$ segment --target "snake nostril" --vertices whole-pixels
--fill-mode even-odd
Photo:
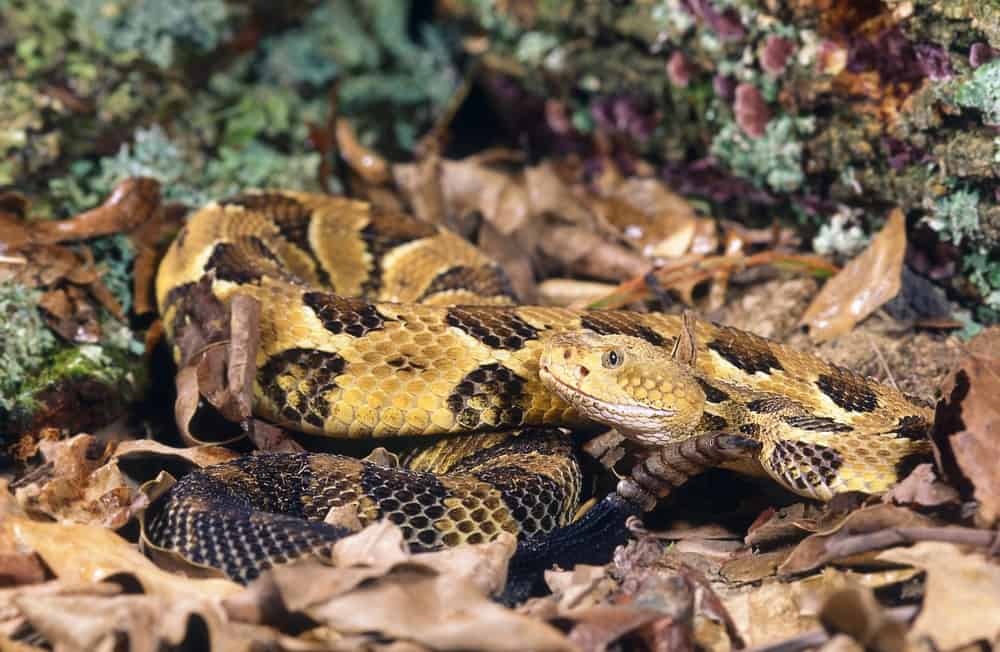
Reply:
[[[584,366],[580,366],[579,369],[579,374],[581,378],[586,378],[589,374],[589,370],[588,368]]]
[[[569,349],[565,349],[563,355],[564,360],[569,360],[571,356],[571,351],[570,353]]]

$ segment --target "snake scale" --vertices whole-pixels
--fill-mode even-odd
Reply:
[[[168,337],[176,344],[197,320],[204,293],[224,306],[238,293],[254,297],[262,306],[253,414],[292,430],[338,438],[386,438],[413,435],[420,442],[397,469],[333,453],[257,454],[192,472],[179,481],[146,521],[147,540],[196,564],[218,568],[237,581],[249,581],[269,566],[329,548],[347,530],[323,519],[333,508],[353,509],[362,524],[386,517],[401,525],[406,541],[416,550],[490,540],[504,530],[524,538],[542,537],[572,522],[581,494],[581,471],[565,429],[602,421],[649,448],[720,432],[735,434],[754,445],[747,461],[795,493],[825,501],[841,491],[882,492],[894,483],[912,458],[925,453],[932,413],[893,389],[813,357],[739,330],[673,315],[617,311],[588,311],[518,305],[502,271],[469,243],[445,229],[346,198],[282,191],[261,191],[210,204],[190,217],[158,267],[157,298]],[[661,473],[652,454],[642,470]],[[686,357],[676,356],[680,345],[691,348]]]

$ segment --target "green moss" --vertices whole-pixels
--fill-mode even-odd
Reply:
[[[26,403],[35,401],[34,397],[39,392],[61,382],[89,379],[115,389],[114,400],[126,402],[135,396],[142,381],[140,377],[141,367],[135,364],[135,358],[125,351],[113,347],[92,344],[61,349],[51,356],[44,368],[21,386],[20,399]]]
[[[796,118],[782,116],[770,121],[763,136],[755,139],[748,136],[734,123],[726,124],[714,139],[710,151],[729,167],[733,173],[751,180],[757,185],[781,192],[791,192],[801,187],[805,177],[801,162],[803,149],[800,137],[813,132],[815,122],[810,118]]]
[[[954,96],[954,101],[960,106],[979,110],[982,114],[985,124],[1000,125],[1000,60],[995,60],[979,67],[972,73],[971,77],[958,87]]]
[[[13,283],[1,283],[0,288],[0,409],[10,411],[19,403],[22,387],[31,380],[34,373],[45,364],[47,356],[58,348],[56,339],[45,324],[37,309],[38,292]]]

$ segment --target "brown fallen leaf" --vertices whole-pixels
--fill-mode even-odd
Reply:
[[[132,575],[146,593],[174,598],[195,597],[224,597],[238,593],[243,588],[229,580],[186,578],[161,570],[132,544],[108,529],[92,525],[45,523],[23,518],[11,518],[0,524],[0,528],[7,528],[20,544],[37,552],[58,578],[67,582],[97,582],[123,574]]]
[[[164,458],[174,458],[197,467],[203,467],[228,461],[239,456],[237,452],[221,446],[209,445],[178,448],[169,446],[153,440],[134,440],[121,442],[115,450],[113,459],[130,463],[134,463],[146,460],[152,460],[156,462],[156,466],[162,466]]]
[[[823,509],[807,503],[795,503],[789,506],[779,509],[770,509],[758,516],[748,529],[744,542],[750,546],[767,548],[791,540],[796,540],[817,531],[817,522],[822,513]]]
[[[85,596],[89,599],[119,595],[122,591],[122,586],[110,583],[75,583],[56,581],[11,588],[0,588],[0,646],[7,644],[10,639],[25,639],[31,636],[33,627],[16,605],[16,601],[39,599],[56,596]],[[46,649],[30,646],[25,649],[35,650]]]
[[[581,308],[606,296],[613,292],[616,286],[612,284],[604,282],[581,281],[568,278],[550,278],[538,284],[538,291],[540,299],[543,305],[549,305]]]
[[[565,266],[572,272],[587,277],[608,280],[622,280],[643,275],[652,268],[651,263],[642,255],[614,242],[609,242],[607,238],[591,230],[576,226],[553,224],[546,228],[540,238],[539,243],[540,248],[547,256]]]
[[[74,286],[68,286],[47,291],[40,297],[38,305],[49,327],[69,342],[84,343],[96,343],[100,341],[101,331],[98,312],[81,288]]]
[[[34,242],[46,244],[83,240],[103,235],[127,232],[152,219],[161,206],[159,182],[152,178],[138,177],[129,177],[117,184],[107,199],[98,207],[65,220],[42,222],[32,224],[32,238]]]
[[[834,526],[811,535],[802,541],[779,568],[781,575],[789,575],[810,571],[835,560],[842,560],[850,554],[843,545],[846,541],[899,527],[930,527],[936,524],[934,520],[901,507],[884,504],[863,508],[850,513],[842,520]]]
[[[866,650],[877,652],[903,652],[907,649],[906,642],[906,623],[890,616],[876,599],[872,590],[860,587],[850,587],[835,592],[827,598],[819,613],[819,617],[825,628],[832,634],[845,634],[849,636]]]
[[[207,283],[202,282],[190,290],[181,301],[178,312],[194,316],[180,324],[175,337],[180,354],[179,370],[176,377],[177,397],[174,408],[176,422],[185,440],[195,444],[209,443],[190,432],[190,424],[203,398],[227,420],[249,427],[251,422],[253,382],[256,372],[256,353],[259,342],[260,303],[254,298],[239,292],[225,305],[216,298]],[[243,438],[243,434],[236,434],[231,439]]]
[[[600,222],[589,204],[588,197],[584,194],[575,192],[563,179],[556,167],[550,162],[545,162],[524,169],[524,182],[534,215],[538,216],[548,214],[558,217],[561,222],[594,231],[599,231]]]
[[[0,589],[7,587],[40,583],[46,579],[47,573],[39,557],[32,551],[20,546],[10,531],[0,528]],[[0,478],[0,522],[9,518],[24,518],[24,512],[9,490],[7,481]]]
[[[351,124],[345,119],[341,118],[336,120],[335,135],[339,153],[356,173],[369,184],[382,184],[390,180],[390,173],[389,164],[373,150],[363,145],[358,139]]]
[[[143,505],[116,466],[110,459],[112,447],[102,444],[89,434],[81,434],[67,440],[41,442],[39,446],[43,456],[51,467],[50,471],[36,481],[16,489],[16,498],[27,512],[44,514],[61,522],[96,524],[111,528],[121,528]]]
[[[492,601],[489,596],[503,585],[508,561],[517,546],[513,536],[503,536],[490,543],[459,547],[439,552],[412,555],[404,549],[402,534],[394,524],[383,521],[337,543],[331,556],[332,568],[314,560],[273,568],[239,595],[227,600],[224,606],[232,619],[255,622],[284,614],[299,614],[342,633],[368,633],[413,642],[440,650],[478,649],[487,651],[542,650],[573,650],[573,645],[553,627],[510,610]]]
[[[927,463],[919,465],[903,480],[883,496],[884,502],[891,502],[898,505],[922,507],[939,507],[945,505],[957,505],[959,500],[959,493],[955,488],[942,482],[937,476],[932,465]]]
[[[659,257],[672,258],[688,253],[707,255],[715,252],[718,242],[714,221],[706,218],[699,218],[688,201],[669,190],[663,182],[654,178],[629,178],[614,187],[609,195],[611,199],[632,208],[632,210],[605,210],[602,214],[607,221],[614,225],[625,238],[636,243],[638,250],[648,257]],[[614,204],[605,208],[613,209]]]
[[[963,551],[958,545],[935,542],[921,542],[909,548],[896,548],[880,553],[878,559],[892,563],[906,564],[924,570],[927,574],[923,606],[909,633],[910,640],[915,646],[922,637],[928,637],[934,642],[936,649],[951,650],[981,640],[995,642],[1000,639],[1000,566],[981,553]]]
[[[995,523],[1000,517],[1000,476],[996,471],[996,463],[1000,456],[1000,405],[996,400],[1000,391],[1000,327],[995,326],[982,332],[969,343],[969,350],[960,362],[959,367],[943,388],[943,399],[938,406],[935,422],[934,441],[947,457],[953,457],[959,473],[970,483],[979,506],[978,518],[987,525]]]
[[[325,640],[315,637],[295,639],[270,628],[227,622],[216,598],[197,596],[180,597],[124,593],[122,586],[109,581],[79,585],[56,581],[35,587],[27,587],[0,597],[0,610],[13,628],[18,626],[31,632],[33,639],[42,639],[51,650],[104,650],[125,649],[141,652],[205,649],[245,652],[264,649],[296,652],[359,649],[343,637],[329,631]],[[0,638],[0,648],[16,650],[21,648],[7,647],[7,642]],[[0,615],[0,627],[6,625]]]
[[[800,324],[809,326],[811,336],[818,341],[828,340],[848,332],[860,321],[898,294],[901,286],[902,265],[906,247],[906,228],[904,214],[897,208],[892,210],[882,231],[874,237],[866,250],[847,264],[834,278],[830,279],[814,299],[801,318]]]

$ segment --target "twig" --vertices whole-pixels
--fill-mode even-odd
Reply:
[[[817,648],[829,640],[829,634],[822,629],[815,629],[785,640],[746,649],[744,652],[800,652],[803,650]]]
[[[10,256],[0,254],[0,264],[4,264],[23,265],[28,263],[27,259],[21,256],[14,255]]]
[[[976,546],[989,549],[991,555],[1000,552],[1000,536],[997,531],[959,527],[902,527],[887,529],[872,533],[853,536],[827,544],[824,557],[827,561],[902,544],[911,544],[923,541],[935,541]]]
[[[887,381],[892,387],[898,391],[900,391],[893,374],[881,351],[869,333],[866,333],[866,337],[878,360],[886,377]]]
[[[431,128],[422,138],[415,149],[418,158],[424,158],[434,153],[439,155],[443,152],[447,131],[452,122],[471,90],[474,80],[478,73],[480,64],[477,59],[467,70],[460,85],[449,99],[448,103]]]

